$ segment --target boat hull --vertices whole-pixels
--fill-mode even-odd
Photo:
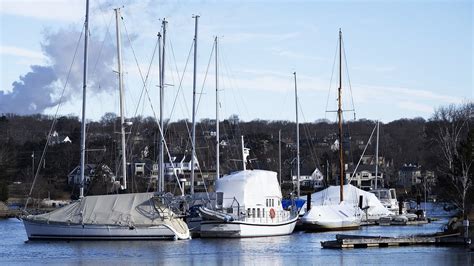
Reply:
[[[29,240],[54,239],[77,240],[140,240],[171,239],[182,239],[189,238],[189,235],[181,235],[165,224],[153,226],[135,227],[108,225],[99,225],[89,224],[81,225],[75,224],[49,223],[44,223],[26,220],[23,220],[27,235]]]
[[[201,225],[200,236],[206,238],[233,238],[256,237],[261,237],[285,235],[291,234],[295,227],[297,219],[296,217],[290,220],[278,223],[253,223],[242,221],[222,222],[224,221],[203,221]]]
[[[360,222],[343,222],[345,223],[337,222],[310,222],[306,221],[302,223],[302,228],[303,230],[312,231],[329,231],[350,230],[355,230],[360,228]]]

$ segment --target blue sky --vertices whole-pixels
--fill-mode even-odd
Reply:
[[[128,45],[127,34],[123,31],[124,48],[125,84],[127,99],[127,116],[153,114],[148,100],[136,107],[142,86],[131,48],[135,51],[141,71],[146,73],[156,40],[161,18],[166,17],[168,21],[168,48],[173,48],[174,54],[167,49],[167,83],[174,85],[166,88],[165,116],[173,119],[190,118],[192,87],[192,59],[188,65],[183,80],[183,88],[179,90],[179,77],[183,71],[193,37],[194,25],[193,14],[199,14],[198,59],[198,91],[203,90],[197,119],[214,117],[214,64],[203,86],[214,35],[219,36],[222,54],[220,79],[222,92],[221,117],[237,114],[245,121],[255,119],[294,120],[293,72],[297,71],[301,116],[305,122],[323,118],[334,119],[334,114],[324,112],[336,108],[335,88],[336,72],[331,87],[330,82],[339,28],[342,28],[352,91],[352,97],[344,69],[344,105],[351,110],[353,98],[357,118],[380,119],[385,122],[401,118],[430,117],[436,107],[473,100],[473,5],[471,1],[211,1],[108,1],[91,1],[91,40],[96,42],[96,49],[105,41],[109,48],[108,61],[95,68],[101,77],[93,84],[88,96],[88,118],[98,119],[106,112],[118,112],[118,94],[113,82],[116,78],[114,61],[115,27],[111,20],[114,7],[122,6],[122,16],[133,45]],[[65,48],[61,44],[76,44],[84,17],[84,1],[51,0],[47,1],[21,0],[3,0],[0,5],[1,26],[0,53],[0,89],[10,105],[0,103],[0,113],[13,111],[4,108],[24,108],[25,112],[34,112],[39,104],[26,101],[40,101],[33,97],[13,97],[11,93],[20,93],[26,86],[15,88],[12,84],[31,71],[31,65],[51,66],[58,79],[50,84],[47,91],[53,99],[58,99],[74,50]],[[67,100],[58,111],[62,114],[79,114],[81,110],[80,81],[66,88]],[[157,65],[153,63],[148,84],[154,110],[158,110],[157,91]],[[45,109],[44,113],[53,114],[57,108],[53,105]],[[36,85],[30,89],[31,93],[40,93]],[[175,109],[170,108],[177,94],[178,98]],[[104,58],[90,58],[93,63]],[[82,75],[78,69],[76,76]]]

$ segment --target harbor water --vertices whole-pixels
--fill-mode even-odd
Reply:
[[[365,235],[397,236],[440,232],[448,218],[440,216],[440,220],[425,225],[407,226],[366,226],[359,230],[340,232],[325,232],[315,233],[297,232],[287,236],[237,239],[204,239],[196,238],[191,240],[173,241],[28,241],[21,221],[17,219],[10,219],[0,220],[0,231],[2,235],[0,245],[0,265],[36,265],[40,264],[57,265],[97,265],[101,264],[128,265],[132,264],[149,265],[280,265],[444,265],[474,265],[474,253],[462,247],[414,246],[378,248],[346,249],[342,250],[322,249],[320,241],[334,240],[337,233]]]

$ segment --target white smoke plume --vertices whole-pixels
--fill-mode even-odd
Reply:
[[[13,89],[10,93],[0,92],[0,113],[32,114],[37,113],[41,113],[47,108],[55,106],[59,103],[59,96],[66,81],[80,35],[79,31],[72,27],[59,29],[58,31],[44,31],[44,39],[42,43],[42,51],[48,60],[48,64],[43,66],[31,65],[31,71],[19,77],[19,80],[12,83]],[[104,42],[104,37],[90,35],[88,52],[89,56],[88,87],[88,92],[108,91],[116,88],[117,76],[113,72],[115,53],[115,46],[110,35]],[[65,93],[62,101],[69,101],[71,97],[82,93],[83,64],[83,36],[79,43],[78,49],[76,55],[71,71]]]

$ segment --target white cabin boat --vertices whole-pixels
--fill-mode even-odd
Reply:
[[[344,202],[339,202],[340,186],[331,186],[321,191],[311,194],[310,211],[307,210],[307,203],[302,207],[302,211],[305,213],[301,219],[304,226],[309,229],[319,229],[323,230],[336,229],[350,229],[358,227],[361,222],[365,222],[376,221],[383,217],[391,216],[391,212],[386,208],[382,204],[372,193],[359,189],[352,185],[348,184],[343,186],[344,194]]]
[[[27,235],[30,240],[39,239],[67,239],[90,240],[129,240],[136,239],[140,240],[153,239],[190,239],[189,229],[182,219],[176,217],[172,211],[164,207],[154,193],[133,193],[131,194],[123,194],[88,196],[69,205],[48,213],[37,215],[27,215],[23,220]]]
[[[397,199],[396,190],[392,188],[391,189],[384,188],[380,189],[371,190],[370,193],[373,193],[380,201],[383,205],[384,206],[395,215],[399,215],[399,203]],[[402,205],[402,214],[406,212],[406,208]]]
[[[293,233],[297,218],[297,213],[289,211],[283,209],[281,201],[282,196],[276,172],[261,170],[244,170],[222,177],[216,181],[216,187],[217,199],[214,208],[201,207],[199,210],[203,219],[200,230],[201,237],[256,237],[285,235]]]

